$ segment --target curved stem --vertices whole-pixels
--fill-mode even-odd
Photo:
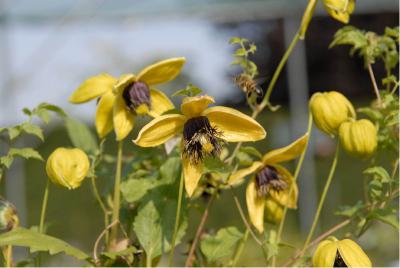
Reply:
[[[236,249],[231,265],[232,267],[236,267],[236,265],[243,251],[244,247],[245,244],[248,238],[249,233],[250,233],[249,229],[246,229],[246,232],[245,232],[243,237]]]
[[[119,141],[118,144],[117,158],[116,169],[115,181],[114,190],[114,198],[113,203],[112,218],[112,222],[119,221],[120,199],[120,187],[121,179],[122,159],[123,141]],[[116,242],[118,233],[118,225],[113,225],[111,229],[110,239],[109,241],[108,248],[112,247]]]
[[[179,228],[180,218],[182,203],[184,181],[184,177],[183,170],[182,170],[179,187],[178,201],[177,206],[175,223],[173,236],[172,237],[171,246],[171,250],[169,258],[169,266],[171,267],[172,265],[174,254],[175,247],[178,230]]]
[[[100,234],[96,240],[94,246],[93,252],[94,260],[97,265],[98,262],[98,254],[97,256],[98,247],[102,237],[106,235],[109,229],[113,226],[119,222],[117,221],[115,221],[113,222],[105,227],[105,228]]]
[[[47,179],[46,186],[43,198],[41,212],[39,227],[39,233],[44,233],[44,225],[46,212],[47,208],[48,198],[50,182],[49,179]]]
[[[285,64],[290,55],[299,39],[300,39],[300,35],[298,31],[294,37],[289,46],[287,49],[274,73],[270,83],[266,91],[266,93],[260,105],[261,110],[265,108],[266,106],[270,104],[269,100],[272,92],[276,83]]]
[[[382,103],[379,91],[375,77],[372,67],[373,66],[369,63],[368,62],[367,66],[371,81],[372,81],[373,86],[375,94],[377,98],[378,103],[378,107],[381,107]]]
[[[302,254],[304,254],[305,250],[306,250],[311,239],[313,235],[319,219],[326,196],[332,180],[336,168],[339,152],[339,143],[337,143],[335,155],[333,160],[329,174],[322,193],[321,198],[318,205],[317,211],[314,217],[313,223],[303,247]]]
[[[97,187],[96,181],[96,177],[92,175],[91,180],[93,190],[95,197],[104,214],[104,226],[106,227],[109,225],[109,221],[108,216],[109,212],[104,203],[102,200]],[[108,241],[108,232],[105,233],[105,239],[107,243]],[[108,230],[110,228],[105,228]]]
[[[311,113],[309,113],[309,117],[307,129],[308,136],[306,144],[304,150],[301,155],[297,164],[293,178],[293,182],[289,190],[288,196],[291,196],[294,187],[293,187],[296,182],[300,172],[305,156],[308,146],[311,135],[313,118]],[[276,240],[279,245],[280,242],[287,213],[287,209],[286,205],[283,210],[283,214],[278,229],[277,236]],[[276,256],[273,256],[272,261],[272,266],[275,266],[276,262]]]
[[[218,191],[215,191],[208,201],[206,208],[203,213],[200,223],[197,229],[195,237],[191,245],[188,256],[185,263],[185,267],[191,267],[193,266],[194,256],[195,250],[199,239],[202,233],[206,220],[208,217],[209,211],[212,204],[215,199],[216,195]]]

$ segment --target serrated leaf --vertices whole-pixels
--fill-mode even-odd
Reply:
[[[238,242],[242,239],[243,235],[236,227],[230,226],[232,227],[221,228],[215,236],[208,235],[201,241],[200,248],[203,254],[205,255],[209,262],[213,263],[219,260],[220,258],[232,255],[236,246]]]
[[[59,253],[63,253],[81,260],[89,259],[88,255],[82,251],[57,238],[30,230],[23,228],[19,227],[14,230],[0,235],[0,246],[4,246],[9,245],[26,247],[30,248],[30,252],[43,251],[48,251],[52,255]]]
[[[24,122],[21,126],[22,131],[29,134],[33,135],[37,137],[41,140],[44,141],[44,137],[42,129],[39,127],[40,126],[34,125],[28,122]]]
[[[77,120],[70,117],[67,117],[65,123],[69,137],[71,141],[74,146],[80,148],[85,151],[89,153],[93,153],[97,151],[98,149],[97,139],[87,126]]]
[[[20,126],[17,126],[13,127],[7,128],[10,140],[14,140],[16,138],[21,134],[21,130]]]
[[[186,88],[176,91],[173,95],[172,93],[172,97],[179,96],[191,96],[189,97],[195,96],[203,92],[202,91],[199,87],[198,87],[192,84],[188,84]]]
[[[32,148],[27,147],[25,148],[11,148],[7,154],[14,157],[17,156],[27,159],[34,159],[44,161],[42,157],[36,150]]]
[[[6,166],[4,167],[9,168],[13,162],[14,158],[12,157],[13,156],[8,155],[0,157],[0,166]]]
[[[126,181],[124,181],[121,185],[121,192],[125,200],[130,203],[138,201],[147,193],[147,191],[157,186],[158,185],[157,180],[149,178],[149,179],[145,178],[143,179],[130,179]]]
[[[123,250],[115,252],[102,252],[101,255],[103,255],[110,259],[114,260],[118,258],[119,257],[124,256],[131,255],[137,252],[138,251],[136,247],[132,246],[129,246],[129,247]]]
[[[373,211],[368,217],[372,219],[375,219],[390,225],[396,229],[397,231],[399,228],[399,222],[398,213],[395,211],[386,210],[382,209],[378,209],[378,210]]]
[[[378,179],[379,180],[383,183],[389,183],[391,180],[391,178],[389,174],[383,167],[379,166],[375,166],[367,169],[363,171],[363,174],[372,176],[374,179]]]

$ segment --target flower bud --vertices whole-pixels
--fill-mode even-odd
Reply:
[[[372,265],[371,261],[358,244],[353,241],[349,239],[340,240],[340,241],[333,237],[329,237],[328,239],[323,241],[319,243],[315,252],[312,259],[313,265],[315,267],[371,267]]]
[[[284,207],[277,203],[275,200],[269,198],[265,200],[265,219],[269,222],[276,224],[278,224],[281,220],[283,216],[283,213]]]
[[[318,92],[313,95],[310,100],[309,105],[314,121],[317,127],[322,131],[332,136],[337,134],[338,129],[343,122],[355,117],[355,112],[353,107],[351,103],[345,96],[340,93],[335,91],[325,92],[324,93]]]
[[[90,166],[89,160],[87,156],[83,151],[79,149],[57,148],[49,157],[47,161],[46,167],[46,171],[48,176],[53,183],[60,185],[69,189],[74,189],[80,186],[81,183],[87,174]]]
[[[17,227],[19,223],[19,221],[17,213],[15,206],[6,200],[5,200],[0,197],[0,233],[7,232]]]
[[[355,0],[323,0],[323,3],[326,9],[330,16],[339,21],[347,24],[349,21],[350,16],[353,12],[355,7]]]
[[[339,131],[339,135],[340,141],[344,149],[350,154],[354,156],[362,158],[366,158],[370,156],[375,152],[377,145],[377,130],[374,124],[370,121],[366,119],[363,119],[352,122],[345,122],[340,126]]]

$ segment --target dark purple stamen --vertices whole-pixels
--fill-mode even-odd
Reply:
[[[146,83],[138,81],[130,84],[126,87],[125,88],[123,92],[123,98],[126,104],[130,110],[134,112],[136,108],[138,108],[140,105],[145,104],[150,108],[151,104],[150,97],[150,92],[149,88]]]
[[[281,176],[276,168],[272,166],[268,165],[266,165],[262,170],[257,173],[256,177],[256,181],[257,191],[259,196],[264,196],[268,193],[271,188],[278,191],[284,190],[287,186],[287,182],[281,178]]]

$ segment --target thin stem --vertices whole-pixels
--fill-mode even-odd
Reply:
[[[96,181],[96,177],[92,175],[91,180],[92,186],[95,197],[104,214],[104,225],[106,228],[109,224],[109,221],[108,216],[109,212],[104,203],[102,200],[97,187]],[[107,231],[105,234],[105,240],[108,242],[109,235]],[[108,228],[107,229],[108,231]]]
[[[347,219],[342,222],[334,226],[325,232],[323,233],[310,243],[309,243],[304,252],[301,250],[296,251],[296,253],[290,257],[288,261],[283,264],[282,267],[287,267],[293,263],[296,260],[304,255],[305,251],[309,249],[320,242],[320,241],[329,236],[333,233],[349,224],[352,221],[349,219]]]
[[[308,147],[309,142],[311,135],[313,118],[311,113],[309,113],[309,117],[307,129],[307,133],[308,135],[304,150],[300,156],[299,160],[297,164],[293,178],[293,182],[289,190],[288,196],[291,196],[293,189],[294,191],[294,186],[298,178]],[[283,210],[283,214],[278,229],[277,236],[276,240],[278,244],[280,243],[284,225],[286,219],[287,211],[287,206],[285,206]],[[276,266],[276,256],[272,256],[272,266]]]
[[[266,91],[266,93],[260,105],[260,110],[264,109],[269,103],[270,97],[275,85],[286,62],[294,48],[300,38],[300,36],[299,32],[297,32],[294,37],[278,65],[278,66],[275,71],[272,78]]]
[[[115,181],[114,190],[113,211],[112,212],[112,222],[119,221],[120,199],[120,189],[121,177],[122,161],[123,141],[119,141],[118,144],[117,158],[116,169]],[[118,232],[118,227],[117,225],[113,225],[111,229],[110,239],[109,242],[109,246],[108,244],[109,249],[116,243]]]
[[[12,249],[12,245],[8,245],[6,246],[4,252],[5,250],[4,258],[5,256],[5,263],[6,267],[12,267],[13,260]]]
[[[46,212],[48,200],[48,198],[50,182],[47,178],[46,186],[43,198],[41,212],[39,227],[39,233],[44,233],[44,225]]]
[[[372,66],[369,62],[367,65],[369,74],[372,82],[375,94],[377,98],[378,103],[378,107],[381,107],[382,103],[381,98],[377,84],[372,67]]]
[[[215,199],[217,192],[218,191],[215,191],[210,198],[205,209],[196,232],[195,236],[190,248],[188,256],[185,263],[185,267],[191,267],[193,266],[194,256],[197,244],[200,237],[205,224],[206,220],[208,217],[209,211],[212,204]]]
[[[183,171],[182,171],[179,188],[178,201],[176,213],[176,217],[175,221],[174,232],[172,237],[171,246],[171,250],[169,258],[169,265],[171,268],[173,262],[175,246],[176,242],[177,235],[179,227],[181,210],[182,206],[182,202],[184,181],[184,176]]]
[[[243,251],[244,247],[245,244],[248,238],[249,232],[250,234],[249,229],[246,229],[246,233],[245,231],[243,238],[241,240],[239,245],[237,246],[236,251],[233,257],[233,260],[231,264],[232,267],[236,267],[236,265]]]
[[[93,254],[95,263],[97,264],[98,260],[98,254],[97,256],[98,246],[100,242],[102,237],[105,236],[110,228],[118,223],[118,221],[115,221],[113,222],[105,227],[105,228],[100,234],[96,240],[94,245]]]
[[[332,164],[329,174],[320,199],[316,214],[315,214],[312,226],[309,232],[306,240],[303,247],[303,254],[305,253],[304,252],[307,248],[310,241],[313,235],[319,219],[326,196],[332,180],[337,164],[337,162],[339,154],[339,142],[336,147],[335,155]]]

